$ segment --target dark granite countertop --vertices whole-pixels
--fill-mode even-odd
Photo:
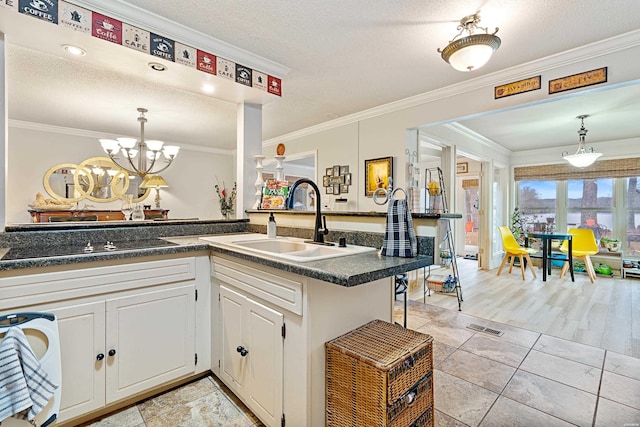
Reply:
[[[43,246],[33,246],[0,250],[0,271],[73,264],[159,255],[167,255],[210,250],[292,273],[347,287],[358,285],[425,267],[433,263],[433,255],[419,255],[414,258],[387,257],[379,255],[377,251],[303,263],[275,259],[233,251],[199,239],[199,236],[179,236],[160,239],[139,240],[128,242],[114,242],[117,250],[106,250],[100,245],[94,246],[93,252],[85,253],[83,245]]]
[[[323,210],[321,214],[328,216],[362,217],[386,217],[387,212],[381,212],[371,211],[365,212],[341,211]],[[456,213],[444,213],[440,214],[428,213],[412,213],[412,218],[443,219],[462,219],[462,214]],[[271,213],[269,212],[280,213],[302,215],[315,215],[315,211],[294,210],[278,209],[270,209],[266,210],[259,209],[245,210],[245,212],[253,214],[256,213]]]
[[[120,241],[113,241],[117,249],[109,250],[105,249],[103,244],[92,244],[93,252],[85,252],[86,243],[82,245],[38,245],[8,248],[0,248],[0,271],[74,264],[101,261],[160,255],[166,255],[209,250],[209,245],[204,242],[191,237],[184,238],[174,237],[175,238]]]
[[[419,255],[413,258],[388,257],[379,255],[379,251],[375,251],[321,260],[305,262],[286,261],[265,256],[256,255],[232,250],[227,247],[210,243],[212,251],[224,254],[270,267],[331,283],[347,287],[355,286],[376,280],[419,269],[433,264],[433,255]]]

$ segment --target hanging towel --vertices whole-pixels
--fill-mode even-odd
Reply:
[[[385,256],[406,257],[415,257],[417,254],[417,241],[410,211],[406,199],[390,199],[387,215],[385,236],[382,249],[381,254]]]
[[[47,405],[58,385],[53,383],[33,352],[22,329],[18,327],[13,327],[8,329],[4,338],[0,344],[0,422],[11,416],[32,421],[39,412]]]

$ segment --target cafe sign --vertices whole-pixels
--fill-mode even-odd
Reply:
[[[526,92],[541,89],[541,76],[537,76],[526,79],[501,85],[494,88],[494,95],[495,99],[501,98]]]
[[[601,68],[552,80],[549,81],[549,94],[551,94],[588,86],[597,84],[607,82],[607,67]]]

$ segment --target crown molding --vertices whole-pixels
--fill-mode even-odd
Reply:
[[[360,121],[395,112],[404,109],[468,93],[477,90],[502,84],[506,81],[513,81],[528,77],[533,73],[537,74],[579,62],[639,46],[640,42],[640,30],[636,30],[536,60],[521,64],[459,83],[434,90],[375,107],[274,138],[264,141],[262,146],[267,146],[282,142],[294,140],[302,137]]]
[[[73,136],[84,137],[93,139],[108,138],[114,139],[122,135],[112,134],[59,126],[9,119],[8,123],[8,127],[51,133]],[[181,150],[227,155],[235,155],[236,149],[230,150],[179,143],[173,143],[179,145]]]
[[[478,133],[461,124],[456,122],[452,122],[441,125],[445,128],[449,129],[454,132],[465,137],[466,138],[495,152],[499,152],[503,154],[508,156],[512,154],[512,151],[502,146]]]
[[[251,52],[234,46],[230,44],[143,9],[120,0],[71,0],[74,4],[111,17],[146,30],[169,37],[176,41],[211,53],[279,78],[283,78],[290,72],[290,68]]]

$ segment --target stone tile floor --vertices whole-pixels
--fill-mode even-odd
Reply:
[[[578,426],[623,427],[640,426],[640,359],[503,324],[481,319],[459,312],[409,301],[408,327],[433,336],[435,426]],[[226,387],[214,377],[207,377],[113,414],[90,425],[127,427],[152,426],[258,426],[262,425]],[[501,336],[494,336],[466,328],[471,323],[504,331]],[[395,315],[398,322],[402,322],[402,305],[397,302]]]

